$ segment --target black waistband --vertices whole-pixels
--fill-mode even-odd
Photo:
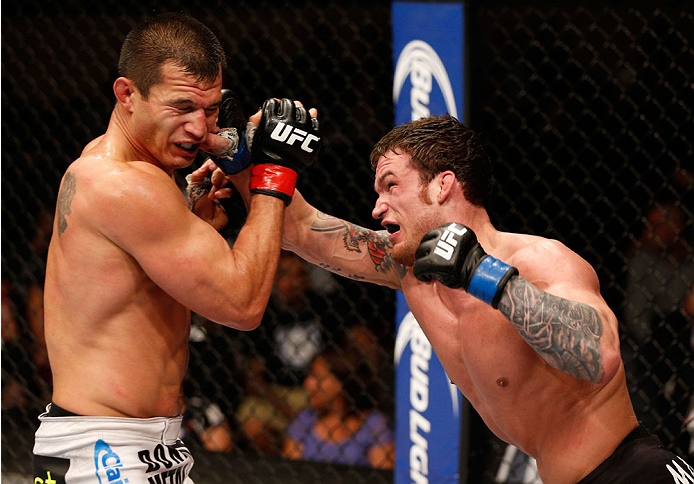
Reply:
[[[589,474],[579,481],[577,484],[594,484],[600,482],[607,482],[605,479],[606,473],[615,472],[621,472],[621,468],[624,464],[619,462],[620,456],[620,451],[629,444],[635,441],[640,440],[647,443],[655,448],[662,448],[662,444],[656,435],[649,433],[647,429],[639,422],[639,425],[630,432],[617,447],[614,452]]]
[[[48,410],[47,417],[58,417],[77,416],[81,416],[79,415],[64,409],[55,404],[56,403],[51,402]]]

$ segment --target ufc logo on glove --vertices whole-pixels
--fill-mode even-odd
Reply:
[[[273,139],[287,144],[291,146],[297,141],[302,141],[301,149],[309,153],[315,151],[308,145],[313,141],[319,141],[320,138],[303,130],[286,124],[282,122],[278,122],[270,136]]]
[[[467,228],[452,222],[448,227],[437,243],[434,253],[446,260],[450,260],[453,254],[454,249],[458,243],[458,239],[455,238],[456,235],[461,236],[467,232]]]
[[[279,100],[272,98],[265,101],[262,108],[262,117],[253,137],[251,155],[254,166],[251,174],[250,189],[251,193],[258,193],[282,199],[287,206],[291,202],[298,173],[311,164],[317,157],[321,143],[318,120],[310,115],[306,109],[285,98]]]

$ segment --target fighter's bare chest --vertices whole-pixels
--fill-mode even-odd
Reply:
[[[527,367],[535,364],[535,355],[508,320],[498,311],[459,290],[450,290],[438,284],[420,285],[404,290],[409,307],[429,341],[450,378],[464,393],[482,393],[502,391],[512,382],[517,380]]]

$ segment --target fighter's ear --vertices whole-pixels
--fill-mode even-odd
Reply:
[[[120,77],[115,80],[113,87],[114,93],[117,100],[123,107],[131,113],[133,110],[133,97],[136,91],[134,84],[130,79],[124,77]]]
[[[438,203],[441,204],[451,196],[453,192],[456,188],[460,188],[458,181],[454,173],[450,169],[436,175],[437,182],[437,186],[438,190],[437,199]]]

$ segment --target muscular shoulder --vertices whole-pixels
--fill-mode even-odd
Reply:
[[[174,181],[165,172],[145,162],[120,162],[98,157],[85,156],[78,159],[70,166],[63,178],[59,198],[58,216],[60,217],[61,199],[63,208],[69,211],[65,216],[72,216],[76,222],[101,230],[116,227],[126,227],[136,223],[139,217],[161,212],[163,207],[172,204],[185,206],[184,200]]]
[[[83,187],[92,193],[107,197],[111,195],[117,196],[123,193],[135,194],[139,191],[148,192],[169,187],[175,187],[171,178],[162,170],[149,163],[137,161],[119,161],[102,157],[84,156],[75,161],[67,171],[90,185]]]
[[[574,251],[558,240],[529,235],[512,234],[515,247],[512,253],[505,262],[517,267],[521,276],[527,279],[541,289],[551,286],[566,284],[585,286],[586,289],[597,290],[599,285],[596,273],[590,264]]]

